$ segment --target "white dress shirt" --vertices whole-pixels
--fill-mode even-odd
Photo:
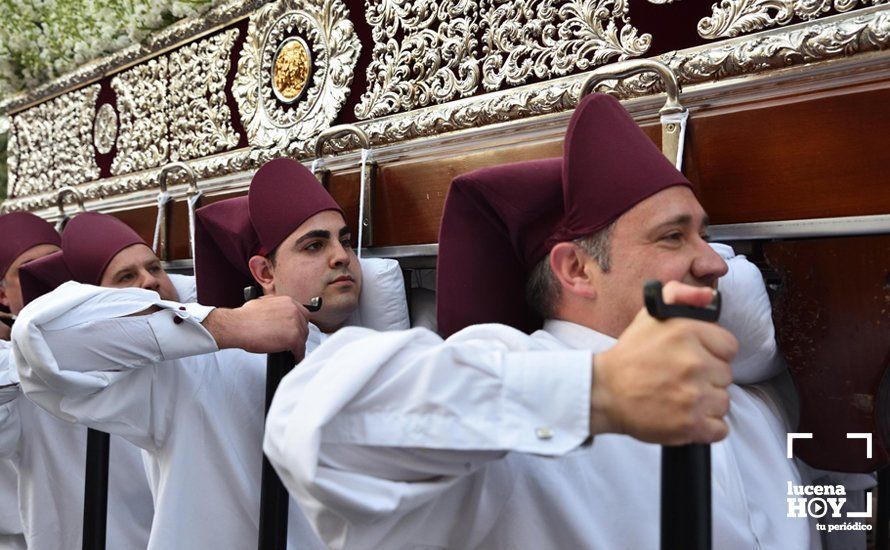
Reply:
[[[592,353],[607,350],[615,340],[584,327],[561,321],[550,321],[531,337],[503,325],[482,325],[466,329],[445,340],[423,329],[383,334],[348,327],[333,336],[283,381],[269,413],[265,442],[266,453],[324,541],[333,548],[475,548],[498,549],[533,548],[658,549],[660,447],[618,435],[599,435],[587,446]],[[755,393],[732,386],[731,436],[712,447],[713,515],[714,549],[776,548],[781,550],[819,548],[808,521],[785,518],[786,482],[800,483],[795,465],[785,458],[784,427]]]
[[[18,498],[10,502],[19,504],[17,514],[21,519],[28,547],[40,550],[80,550],[82,543],[82,529],[84,498],[84,477],[87,428],[59,420],[36,406],[21,394],[11,358],[13,349],[4,346],[0,351],[0,459],[10,459],[18,473]],[[107,548],[145,549],[152,520],[153,507],[140,450],[118,437],[112,437],[110,451],[108,516],[107,523]]]
[[[251,549],[257,545],[264,413],[266,356],[235,350],[218,350],[215,340],[200,324],[213,308],[160,300],[156,293],[140,289],[119,290],[69,283],[35,302],[19,316],[13,337],[23,388],[30,398],[57,417],[119,435],[144,449],[156,510],[149,545],[150,549]],[[296,504],[291,502],[288,535],[290,549],[323,548]],[[325,336],[311,324],[307,352],[315,348]],[[136,315],[153,307],[161,308],[156,314]]]
[[[18,474],[11,460],[5,459],[0,459],[0,549],[4,548],[4,543],[11,546],[15,536],[22,537],[22,531],[18,502]],[[15,383],[10,380],[9,369],[10,345],[8,341],[0,339],[0,403],[4,403],[15,397],[18,390]],[[4,417],[10,413],[5,406],[0,405],[0,427],[4,424]]]

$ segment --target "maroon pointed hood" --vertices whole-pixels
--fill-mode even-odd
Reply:
[[[123,222],[112,216],[93,212],[77,214],[66,226],[62,235],[62,249],[65,255],[65,261],[75,281],[87,284],[99,285],[106,267],[119,252],[128,247],[137,244],[148,245],[136,232]]]
[[[62,250],[34,260],[22,266],[19,273],[23,304],[25,305],[56,288],[60,285],[74,279],[66,264]]]
[[[529,332],[541,327],[541,320],[525,302],[525,287],[530,270],[558,243],[588,236],[606,227],[640,202],[664,189],[675,185],[692,186],[689,182],[666,158],[637,125],[619,102],[610,96],[595,94],[583,98],[572,117],[565,139],[563,158],[517,163],[478,170],[455,179],[447,197],[440,231],[437,282],[437,314],[439,331],[444,337],[475,323],[502,323]]]
[[[33,247],[43,244],[61,246],[61,238],[52,225],[36,215],[26,212],[16,212],[0,216],[0,279],[4,278],[12,263],[22,254]]]

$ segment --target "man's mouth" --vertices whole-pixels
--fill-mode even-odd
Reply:
[[[330,284],[335,285],[333,284],[351,283],[349,284],[354,283],[354,279],[352,276],[348,275],[343,275],[336,278],[329,283]]]

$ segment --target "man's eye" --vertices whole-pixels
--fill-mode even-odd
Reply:
[[[148,271],[153,274],[161,271],[161,267],[158,265],[154,265],[150,267],[149,267]]]
[[[341,244],[344,248],[348,248],[351,247],[351,237],[345,237],[340,240]]]
[[[132,280],[133,280],[134,276],[131,274],[124,274],[126,275],[122,275],[119,279],[119,282],[128,282]]]
[[[313,251],[320,250],[322,247],[322,243],[318,242],[313,242],[308,244],[305,248],[305,250]]]
[[[699,236],[706,242],[711,242],[711,235],[706,233]]]
[[[678,241],[682,240],[683,236],[683,234],[679,232],[672,232],[662,237],[663,240],[674,241]]]

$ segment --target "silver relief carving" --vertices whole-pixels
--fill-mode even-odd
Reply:
[[[114,146],[118,130],[118,121],[116,112],[111,104],[105,103],[99,107],[95,118],[93,142],[98,153],[102,154],[106,154],[110,152]]]
[[[673,69],[689,93],[691,84],[718,82],[712,93],[719,93],[719,81],[743,75],[766,75],[775,70],[799,67],[798,71],[808,71],[824,61],[856,58],[862,54],[865,60],[872,58],[874,52],[890,49],[890,13],[883,9],[870,8],[857,16],[837,16],[817,22],[730,40],[725,43],[665,54],[659,58]],[[375,147],[422,137],[475,128],[490,124],[561,112],[573,108],[584,74],[580,74],[493,93],[361,123]],[[201,180],[253,169],[280,153],[274,149],[234,151],[188,162]],[[159,168],[91,182],[85,179],[80,188],[88,199],[130,193],[156,187]],[[21,172],[23,143],[31,134],[20,127],[30,110],[11,117],[9,152],[11,176]],[[3,211],[32,210],[53,207],[55,198],[53,194],[36,190],[32,193],[18,193],[0,206]],[[652,94],[659,90],[656,82],[645,79],[631,79],[619,87],[609,83],[601,90],[626,98]],[[311,137],[304,145],[295,142],[292,147],[306,151],[295,156],[304,159],[311,158],[309,146],[315,142]],[[14,189],[20,189],[21,180],[16,178]],[[831,67],[832,62],[820,66]]]
[[[673,69],[684,86],[742,75],[760,73],[814,62],[851,56],[857,53],[890,48],[890,12],[875,11],[866,15],[823,23],[805,25],[787,32],[741,39],[728,44],[671,53],[657,57]],[[363,127],[369,135],[373,145],[380,145],[562,111],[573,108],[583,78],[582,74],[448,104],[370,121]],[[652,94],[660,91],[657,79],[644,75],[623,81],[618,85],[609,81],[597,90],[614,94],[623,99]]]
[[[168,162],[169,158],[168,127],[166,114],[167,110],[168,57],[160,57],[121,73],[112,80],[111,85],[117,95],[117,105],[120,118],[117,151],[111,167],[112,174],[118,175],[159,166]]]
[[[98,84],[65,94],[13,116],[9,146],[10,196],[23,196],[46,192],[61,187],[97,178],[99,173],[92,150],[93,115],[99,90]]]
[[[251,16],[246,40],[240,55],[233,91],[250,145],[256,148],[274,147],[292,154],[308,150],[308,141],[333,122],[347,97],[361,46],[342,0],[282,0],[265,6]],[[271,78],[273,64],[280,45],[290,36],[299,36],[308,47],[312,63],[312,72],[300,99],[290,106],[284,104],[276,97]]]
[[[711,15],[700,20],[697,27],[700,36],[707,39],[713,39],[731,37],[777,26],[786,25],[794,19],[811,20],[819,17],[832,9],[842,13],[849,11],[861,4],[882,4],[887,0],[722,0],[713,5]]]
[[[231,29],[206,39],[189,44],[170,54],[167,63],[168,83],[168,107],[167,118],[170,132],[169,157],[171,161],[189,160],[221,152],[236,147],[240,138],[231,125],[231,112],[226,100],[225,85],[231,62],[230,54],[239,30]]]
[[[650,48],[651,34],[639,35],[637,29],[629,23],[629,8],[626,0],[571,0],[567,2],[559,0],[485,0],[483,11],[484,44],[483,85],[486,90],[492,91],[504,87],[525,84],[532,77],[539,79],[553,78],[593,68],[611,61],[622,60],[643,55]]]
[[[376,0],[366,2],[367,21],[372,27],[374,45],[372,60],[367,69],[368,87],[356,107],[355,114],[359,119],[374,118],[472,95],[477,90],[480,79],[479,61],[476,57],[477,41],[475,37],[479,27],[478,0]]]

